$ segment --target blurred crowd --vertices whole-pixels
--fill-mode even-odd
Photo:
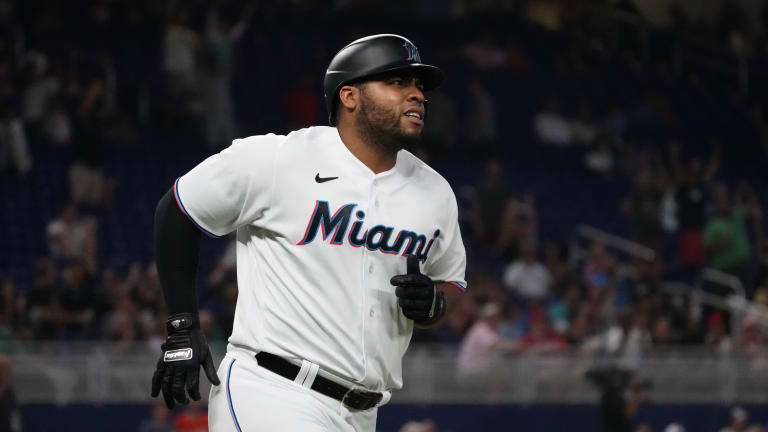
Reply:
[[[415,333],[415,343],[437,342],[460,350],[459,370],[470,377],[504,354],[538,353],[629,354],[687,345],[702,346],[714,353],[742,352],[758,357],[768,350],[764,321],[748,315],[734,332],[730,312],[702,304],[693,296],[663,290],[666,279],[711,267],[738,278],[748,299],[768,308],[768,241],[763,222],[764,184],[740,165],[764,161],[768,150],[768,116],[759,78],[766,61],[765,8],[755,15],[734,1],[713,17],[702,17],[674,2],[664,16],[637,8],[630,1],[556,2],[453,2],[424,2],[414,13],[471,25],[497,13],[546,36],[543,45],[482,31],[442,49],[433,48],[436,58],[463,72],[445,89],[430,95],[430,117],[422,145],[413,152],[438,167],[463,160],[476,176],[455,183],[462,211],[460,217],[469,254],[469,291],[438,328]],[[0,107],[0,168],[7,181],[22,181],[35,166],[35,152],[58,151],[69,156],[66,178],[68,195],[59,202],[59,213],[44,228],[47,244],[36,262],[29,285],[7,276],[0,287],[0,335],[9,347],[17,340],[103,340],[121,343],[162,340],[165,312],[155,267],[148,255],[119,266],[105,264],[100,230],[106,213],[121,197],[120,180],[102,164],[112,149],[141,149],[142,134],[157,129],[187,137],[209,153],[224,147],[234,137],[274,125],[277,132],[324,122],[319,81],[335,43],[305,47],[299,60],[282,58],[291,83],[261,105],[234,89],[271,88],[269,56],[242,56],[276,44],[290,53],[292,40],[274,40],[263,28],[286,11],[286,4],[236,1],[41,2],[0,1],[0,6]],[[561,215],[539,205],[553,198],[510,180],[526,164],[544,172],[567,172],[596,186],[588,206],[600,205],[596,212],[628,225],[628,239],[654,252],[654,260],[620,253],[599,240],[591,240],[580,258],[564,236],[551,235]],[[554,79],[550,89],[537,89],[532,115],[518,119],[499,119],[500,105],[515,104],[515,93],[506,94],[496,80],[542,73],[556,76],[617,77],[643,88],[633,102],[574,90],[562,97]],[[201,323],[210,341],[224,341],[230,332],[237,293],[233,239],[200,275]],[[664,93],[680,84],[712,95],[716,128],[703,124],[698,135],[686,128],[689,112]],[[380,2],[288,2],[303,14],[361,14],[393,7]],[[714,57],[735,73],[723,77],[687,58],[684,41],[693,36],[720,49]],[[627,20],[637,32],[602,29],[587,20],[597,10],[608,10]],[[650,54],[637,37],[641,29],[670,47]],[[622,188],[619,198],[601,195],[613,184]],[[729,112],[745,113],[738,124],[728,124]],[[516,132],[510,142],[504,128],[511,121]],[[511,141],[528,139],[521,148]],[[546,42],[556,47],[550,56]]]
[[[467,246],[469,290],[438,327],[414,332],[414,344],[436,343],[457,352],[458,375],[468,383],[480,381],[505,354],[612,356],[628,364],[647,352],[665,355],[693,346],[715,355],[735,353],[748,356],[755,368],[768,368],[768,323],[761,313],[735,317],[732,309],[706,304],[688,290],[667,290],[670,281],[692,288],[703,270],[710,267],[737,280],[740,289],[704,284],[699,288],[724,300],[734,293],[768,311],[768,240],[764,218],[767,192],[763,168],[768,160],[768,49],[766,27],[768,8],[763,0],[709,2],[602,0],[425,1],[419,2],[343,0],[272,2],[221,0],[173,1],[0,1],[0,183],[28,182],[47,153],[64,165],[64,173],[54,179],[68,192],[45,206],[56,206],[56,216],[46,221],[29,276],[20,277],[0,262],[0,352],[11,352],[20,340],[110,341],[118,352],[142,341],[155,348],[164,340],[164,302],[151,252],[115,264],[104,228],[118,201],[133,201],[123,186],[129,181],[104,165],[117,152],[171,155],[153,147],[147,136],[181,136],[195,154],[211,154],[238,136],[290,130],[324,122],[321,76],[335,49],[364,33],[397,31],[411,37],[429,61],[453,72],[443,88],[430,94],[429,116],[422,145],[412,151],[448,176],[459,198],[461,229]],[[210,342],[225,342],[231,330],[237,293],[234,238],[229,237],[200,265],[200,323]],[[142,432],[207,430],[204,408],[196,404],[174,417],[158,403]],[[570,239],[585,213],[597,227],[624,237],[645,253],[629,254],[597,236],[579,244]],[[735,408],[727,432],[761,432],[765,428],[749,422],[745,411]],[[401,431],[443,431],[431,419],[406,424]],[[136,222],[126,215],[118,223],[141,225],[151,237],[152,217]],[[285,26],[324,38],[305,38],[279,33]],[[3,202],[11,220],[28,217]],[[569,184],[580,185],[583,194],[568,197]],[[392,26],[369,22],[375,12]],[[682,425],[670,424],[664,432],[684,432]],[[357,24],[338,29],[345,16]],[[168,160],[168,169],[178,176],[180,168]],[[640,424],[636,432],[653,430]],[[159,196],[165,189],[145,193]]]

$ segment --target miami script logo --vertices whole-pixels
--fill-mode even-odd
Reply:
[[[376,225],[366,229],[362,233],[365,216],[364,211],[360,210],[354,211],[358,204],[353,203],[342,205],[331,216],[328,201],[317,200],[314,210],[309,219],[303,238],[296,244],[300,246],[312,243],[316,238],[319,230],[323,241],[330,239],[330,245],[342,245],[346,243],[353,247],[365,247],[371,251],[378,251],[382,253],[403,256],[415,255],[420,261],[425,262],[428,254],[434,242],[440,236],[440,229],[436,230],[428,242],[426,235],[405,229],[400,229],[395,236],[395,227],[383,225]],[[353,211],[356,221],[352,222]]]

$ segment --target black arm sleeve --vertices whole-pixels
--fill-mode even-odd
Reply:
[[[171,189],[162,197],[157,206],[155,214],[155,249],[158,274],[165,299],[168,316],[180,313],[193,313],[196,317],[198,312],[197,295],[195,287],[201,233],[188,217],[182,213],[176,204]]]

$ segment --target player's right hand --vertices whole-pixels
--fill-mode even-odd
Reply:
[[[201,399],[199,388],[199,369],[201,365],[210,382],[216,385],[220,384],[214,365],[212,356],[206,340],[201,331],[196,317],[189,313],[171,315],[167,322],[168,337],[162,345],[162,355],[157,364],[156,370],[152,379],[152,397],[157,397],[161,390],[168,409],[172,409],[176,403],[187,404],[189,400],[187,396],[196,401]]]

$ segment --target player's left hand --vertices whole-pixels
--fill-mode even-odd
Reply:
[[[201,366],[210,382],[216,385],[220,383],[207,342],[199,327],[196,317],[188,313],[170,316],[167,322],[168,336],[166,342],[162,344],[162,355],[157,364],[156,370],[152,379],[152,397],[156,397],[162,391],[167,408],[172,409],[176,403],[187,404],[189,400],[186,395],[196,401],[201,399],[199,388],[199,370]]]
[[[390,283],[396,287],[395,293],[398,298],[398,303],[403,312],[404,316],[422,325],[437,322],[445,312],[445,299],[442,292],[438,292],[432,279],[420,272],[419,267],[419,261],[416,256],[412,255],[407,258],[407,274],[392,277]]]

